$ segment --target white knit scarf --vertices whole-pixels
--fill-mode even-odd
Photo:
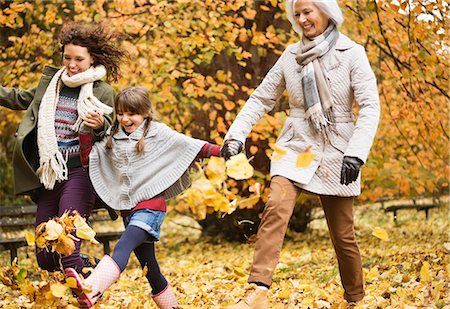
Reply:
[[[102,114],[110,114],[113,110],[111,107],[99,101],[93,94],[93,85],[94,81],[99,80],[105,76],[106,70],[103,64],[95,67],[91,67],[87,70],[73,76],[69,76],[66,68],[61,68],[52,78],[43,96],[39,109],[38,120],[37,141],[40,159],[40,166],[36,172],[41,182],[46,189],[53,190],[56,181],[68,180],[68,170],[66,162],[67,159],[59,152],[55,128],[55,118],[56,108],[59,98],[59,94],[61,87],[61,81],[67,86],[73,88],[81,86],[79,97],[77,103],[78,118],[74,126],[74,130],[78,130],[87,113],[96,111]]]

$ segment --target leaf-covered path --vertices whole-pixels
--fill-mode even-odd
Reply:
[[[447,206],[432,210],[427,222],[423,213],[412,210],[399,212],[398,225],[393,224],[392,214],[386,214],[376,205],[357,207],[355,212],[357,237],[362,255],[366,285],[366,297],[358,308],[450,308],[449,283],[450,266],[449,261],[450,242],[449,237],[449,215]],[[253,252],[253,244],[226,243],[217,238],[207,242],[200,238],[199,231],[183,225],[195,225],[195,221],[171,215],[164,224],[162,240],[157,246],[161,269],[175,289],[183,308],[220,308],[238,299],[245,284]],[[307,233],[303,234],[288,232],[280,261],[269,296],[272,308],[345,308],[334,252],[329,240],[324,219],[319,219],[312,222]],[[76,303],[67,290],[56,282],[65,283],[60,273],[49,275],[37,269],[32,248],[23,248],[20,252],[21,259],[17,268],[8,267],[8,253],[0,253],[1,266],[0,275],[0,308],[69,308]],[[156,308],[150,297],[150,288],[133,255],[127,269],[122,275],[119,281],[106,292],[96,308]],[[87,245],[81,250],[97,257],[102,254],[101,245]],[[374,229],[386,233],[389,238],[386,242],[373,235]],[[16,273],[15,279],[6,279]],[[63,297],[55,297],[59,292]],[[95,229],[107,228],[103,226]]]

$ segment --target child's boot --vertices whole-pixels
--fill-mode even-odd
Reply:
[[[120,270],[118,266],[110,256],[105,255],[97,265],[90,276],[84,280],[73,268],[65,268],[65,275],[70,278],[71,277],[76,280],[77,287],[72,289],[77,295],[80,308],[91,308],[102,294],[108,288],[119,278]]]
[[[174,293],[169,284],[167,286],[164,290],[157,294],[156,295],[152,295],[152,298],[159,308],[164,309],[175,309],[180,308]]]

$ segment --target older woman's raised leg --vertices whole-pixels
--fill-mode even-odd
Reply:
[[[247,288],[244,295],[236,305],[228,307],[230,309],[268,309],[267,288],[262,287],[269,287],[272,282],[272,276],[278,262],[286,230],[297,199],[301,191],[288,179],[280,176],[274,176],[271,181],[269,198],[264,209],[261,223],[258,230],[255,252],[248,281],[250,284]]]
[[[272,276],[278,262],[287,227],[292,214],[297,199],[300,193],[299,188],[294,185],[289,179],[279,176],[274,176],[271,181],[269,197],[262,215],[262,220],[258,230],[253,262],[248,282],[261,283],[270,286],[272,282]]]
[[[362,266],[361,257],[357,243],[355,239],[353,215],[353,197],[320,196],[328,226],[331,239],[334,246],[337,257],[341,279],[344,290],[344,297],[347,301],[352,302],[361,300],[364,296],[364,292]]]

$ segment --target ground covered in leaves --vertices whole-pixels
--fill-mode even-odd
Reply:
[[[363,259],[366,290],[366,298],[357,308],[450,308],[449,281],[450,269],[449,262],[450,238],[448,205],[430,211],[430,218],[426,222],[424,213],[413,210],[400,210],[397,224],[393,222],[392,213],[384,213],[379,205],[357,206],[355,212],[357,237]],[[231,304],[241,296],[245,285],[254,247],[254,244],[227,243],[218,239],[202,239],[196,222],[188,218],[170,214],[163,226],[162,240],[157,246],[159,260],[162,271],[173,286],[183,308],[219,308]],[[343,298],[335,256],[328,237],[325,221],[319,218],[311,223],[306,233],[288,232],[279,265],[274,277],[274,283],[269,293],[271,308],[347,308]],[[20,259],[17,267],[9,267],[9,254],[5,252],[0,253],[0,308],[76,308],[76,302],[69,292],[61,273],[49,274],[38,269],[34,257],[34,247],[20,249]],[[133,255],[128,267],[117,282],[105,294],[95,308],[156,308],[150,297],[151,292],[136,259]],[[102,253],[102,245],[88,244],[81,248],[83,252],[100,257]],[[106,226],[93,226],[98,230],[115,228],[110,224]],[[121,229],[121,223],[117,222],[116,227]],[[320,210],[315,214],[320,217]]]

